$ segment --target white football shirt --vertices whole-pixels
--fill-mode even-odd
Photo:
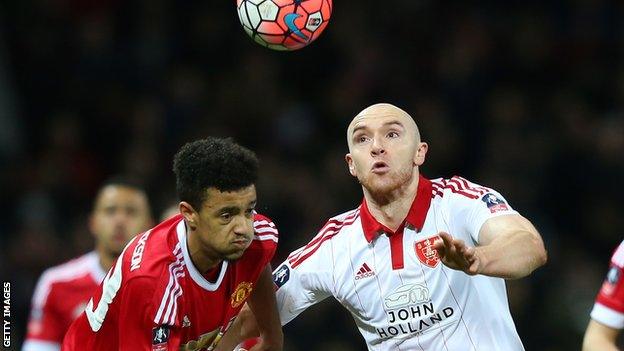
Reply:
[[[308,307],[331,295],[350,311],[370,350],[428,350],[495,351],[524,350],[509,311],[504,279],[480,275],[471,276],[444,266],[432,246],[441,231],[447,232],[473,246],[477,245],[479,229],[487,219],[502,215],[517,214],[497,191],[474,184],[460,177],[430,180],[421,176],[415,200],[402,226],[394,233],[375,220],[369,212],[365,201],[356,209],[330,219],[315,237],[305,246],[295,251],[273,273],[281,321],[285,325]]]

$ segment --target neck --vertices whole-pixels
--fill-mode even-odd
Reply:
[[[369,210],[372,216],[379,222],[390,229],[395,231],[399,228],[406,217],[416,196],[419,182],[419,175],[417,170],[410,181],[401,187],[388,193],[380,194],[370,192],[367,188],[363,188],[364,196]]]
[[[118,256],[111,255],[111,254],[106,251],[102,246],[96,248],[96,251],[98,255],[99,259],[99,263],[102,268],[103,272],[108,272],[112,266],[113,262]]]
[[[222,260],[210,257],[207,253],[208,249],[204,247],[199,239],[199,234],[191,230],[187,228],[186,243],[191,260],[193,264],[197,269],[200,273],[204,274],[214,268],[222,262]]]

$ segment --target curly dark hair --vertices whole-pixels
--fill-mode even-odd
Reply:
[[[207,195],[207,189],[213,187],[221,191],[236,191],[256,183],[258,176],[259,161],[254,152],[236,143],[230,138],[223,138],[210,137],[185,144],[174,157],[173,170],[176,176],[176,186],[180,201],[185,201],[192,205],[198,211]]]

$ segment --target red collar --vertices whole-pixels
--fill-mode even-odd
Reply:
[[[422,230],[431,201],[432,186],[430,181],[420,174],[416,196],[406,217],[401,225],[396,232],[401,232],[406,223],[414,227],[418,231]],[[391,237],[395,232],[394,232],[376,220],[370,212],[365,199],[363,199],[360,209],[360,214],[362,226],[365,238],[369,243],[374,239],[382,232]]]

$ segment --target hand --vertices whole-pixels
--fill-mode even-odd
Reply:
[[[462,271],[469,275],[475,275],[480,273],[482,268],[482,263],[475,247],[470,247],[465,244],[463,240],[455,239],[449,234],[444,232],[438,234],[441,240],[436,240],[433,247],[437,250],[441,260],[446,266],[453,269]]]

